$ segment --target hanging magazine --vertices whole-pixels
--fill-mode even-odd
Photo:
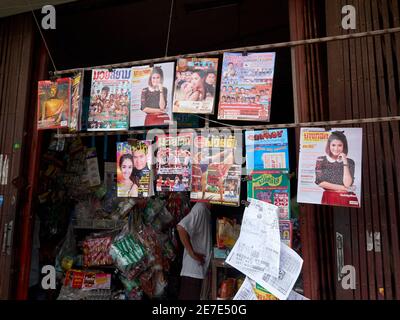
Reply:
[[[298,180],[298,194],[297,199],[298,203],[308,203],[359,208],[361,196],[362,136],[362,128],[334,128],[328,131],[321,128],[301,128]]]
[[[81,71],[72,78],[72,83],[71,106],[71,113],[70,126],[69,124],[70,131],[80,131],[81,129],[82,106],[83,98],[83,81],[84,73],[85,72]]]
[[[199,202],[209,202],[214,204],[218,204],[234,206],[240,206],[240,200],[241,164],[236,164],[235,159],[241,158],[242,152],[241,141],[237,141],[236,137],[230,134],[221,134],[219,135],[197,136],[194,142],[194,151],[192,175],[192,183],[191,200]]]
[[[138,191],[139,197],[148,197],[152,195],[152,177],[151,173],[152,159],[152,148],[151,141],[129,139],[128,142],[130,144],[132,153],[133,161],[133,170],[131,175],[131,179],[138,185]]]
[[[125,142],[121,142],[117,143],[117,191],[118,197],[150,197],[151,181],[151,141],[132,140]]]
[[[190,191],[191,187],[192,157],[193,133],[183,133],[178,135],[161,135],[157,136],[157,146],[156,159],[157,163],[156,186],[156,191]]]
[[[71,114],[71,78],[61,78],[54,81],[39,81],[38,86],[38,129],[68,128]]]
[[[263,53],[249,53],[245,55],[241,53],[224,53],[223,60],[221,86],[218,113],[218,119],[233,120],[266,121],[270,121],[271,102],[275,60],[275,53],[271,52]]]
[[[273,204],[279,208],[279,219],[290,219],[290,182],[287,170],[266,170],[264,171],[252,171],[251,179],[248,183],[248,199],[256,199]]]
[[[277,169],[289,169],[289,163],[288,140],[287,129],[279,129],[275,130],[251,131],[246,131],[245,135],[246,151],[246,164],[248,175],[254,170]]]
[[[176,70],[174,97],[173,112],[178,113],[213,114],[215,96],[218,62],[218,58],[182,58],[178,60]]]
[[[144,66],[132,67],[132,97],[130,113],[130,126],[134,127],[168,125],[172,122],[172,95],[174,76],[174,62],[156,64],[153,66],[148,65]]]
[[[114,69],[110,71],[106,69],[95,69],[92,73],[92,79],[91,94],[88,121],[88,131],[104,131],[127,130],[129,123],[129,110],[131,95],[130,89],[131,79],[131,68],[126,68],[124,69]]]

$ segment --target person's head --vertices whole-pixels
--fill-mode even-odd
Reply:
[[[337,131],[333,132],[332,133],[328,139],[327,144],[325,150],[327,155],[328,155],[332,158],[336,159],[341,153],[348,154],[348,144],[346,136],[341,132]]]
[[[121,156],[119,162],[119,166],[124,180],[128,180],[130,178],[133,168],[133,158],[131,154],[125,154]]]
[[[191,81],[192,72],[190,71],[186,71],[185,76],[185,80],[187,81]]]
[[[146,167],[147,163],[147,155],[148,147],[145,143],[141,142],[139,142],[139,143],[136,147],[133,152],[133,162],[135,169],[139,170],[143,170]]]
[[[228,92],[231,93],[233,91],[233,87],[231,86],[228,87]]]
[[[235,88],[235,93],[239,93],[240,92],[240,88],[238,87]]]
[[[106,86],[102,88],[101,93],[101,97],[102,99],[106,99],[109,93],[110,89],[108,86]]]
[[[223,86],[222,89],[223,92],[226,92],[227,88],[226,86]]]
[[[222,102],[226,102],[226,96],[222,96],[221,99]]]
[[[179,184],[180,183],[180,179],[177,175],[175,178],[175,183]]]
[[[216,79],[216,75],[212,72],[208,72],[206,76],[205,81],[206,83],[213,86],[214,84],[215,86]]]
[[[58,88],[57,90],[57,85],[56,83],[52,83],[50,87],[50,95],[51,97],[55,97],[57,94]]]
[[[233,70],[234,68],[234,66],[232,62],[228,63],[228,68],[229,70]]]
[[[265,90],[260,90],[260,95],[265,95]]]
[[[193,71],[191,78],[191,82],[193,86],[193,88],[198,89],[198,88],[202,88],[204,83],[203,81],[204,75],[201,71],[195,71],[194,73]]]
[[[242,86],[240,89],[240,93],[243,94],[245,93],[245,90]]]
[[[161,67],[153,67],[152,71],[149,78],[148,85],[151,87],[155,87],[161,84],[162,86],[163,82],[163,78],[164,76]]]

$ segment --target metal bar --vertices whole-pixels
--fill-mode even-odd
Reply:
[[[400,116],[394,116],[392,117],[381,117],[357,119],[341,120],[324,121],[308,122],[298,123],[278,124],[260,125],[246,126],[212,127],[195,128],[191,129],[186,128],[169,130],[168,128],[162,129],[167,132],[178,133],[184,131],[193,130],[197,132],[203,131],[209,129],[217,130],[230,129],[239,131],[252,130],[264,130],[269,129],[290,128],[313,127],[322,126],[320,127],[339,125],[347,125],[358,124],[373,123],[397,121],[400,121]],[[99,132],[95,131],[91,132],[69,133],[61,134],[55,134],[55,138],[71,138],[75,137],[113,135],[130,135],[143,134],[151,130],[126,130],[124,131],[111,131]]]
[[[271,49],[291,47],[336,41],[348,39],[376,36],[400,32],[400,27],[394,28],[370,31],[359,33],[326,37],[313,39],[301,40],[278,43],[243,47],[212,51],[199,53],[195,53],[179,55],[134,61],[121,63],[96,66],[55,71],[54,74],[58,75],[75,72],[79,70],[85,70],[85,71],[104,68],[105,69],[120,68],[138,65],[163,62],[186,57],[197,57],[219,55],[225,52],[237,52],[248,51],[267,50]]]

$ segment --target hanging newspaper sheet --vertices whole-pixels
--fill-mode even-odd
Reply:
[[[194,143],[194,150],[192,176],[192,185],[191,200],[199,202],[209,202],[215,204],[219,204],[235,206],[240,206],[240,200],[241,165],[236,164],[236,159],[241,159],[242,153],[241,141],[237,141],[236,137],[230,133],[221,133],[217,135],[210,134],[206,136],[196,136]]]
[[[298,183],[298,194],[297,201],[300,203],[308,203],[359,208],[361,205],[360,201],[361,193],[362,139],[362,128],[335,128],[328,131],[318,128],[302,128],[301,133],[299,162]]]
[[[252,198],[250,204],[245,210],[243,217],[240,235],[229,255],[226,262],[243,273],[249,276],[253,279],[261,278],[266,274],[278,277],[280,265],[279,266],[281,245],[278,218],[278,207]]]
[[[271,100],[275,61],[275,53],[271,52],[260,53],[249,53],[245,55],[241,53],[224,53],[223,59],[222,74],[218,115],[218,119],[233,120],[266,121],[270,121]]]
[[[156,157],[157,165],[156,188],[157,191],[190,191],[191,187],[192,157],[193,133],[182,133],[178,135],[161,135],[157,136],[157,148]]]
[[[213,113],[216,88],[216,84],[218,64],[218,58],[182,58],[178,60],[176,70],[174,97],[174,102],[173,113],[185,113],[208,114]]]
[[[132,67],[132,97],[130,117],[130,127],[152,126],[167,125],[172,122],[172,95],[174,76],[174,62],[155,64],[154,66],[146,65],[144,66]]]
[[[103,131],[128,130],[129,110],[131,95],[131,90],[130,86],[131,82],[131,69],[129,68],[121,69],[114,69],[110,71],[107,69],[96,69],[92,71],[92,79],[90,103],[88,121],[88,131]]]

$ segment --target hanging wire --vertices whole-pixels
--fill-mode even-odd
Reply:
[[[40,34],[43,41],[46,49],[51,61],[55,72],[57,72],[57,69],[53,58],[51,54],[44,36],[42,32],[41,28],[34,12],[34,10],[30,0],[26,0],[27,5],[30,7],[31,11],[35,21]]]
[[[169,22],[167,38],[165,53],[165,57],[169,56],[168,55],[169,43],[170,37],[170,33],[172,21],[173,10],[174,4],[174,0],[171,0],[171,7],[170,11]]]
[[[196,114],[194,114],[192,115],[205,120],[208,121],[218,124],[228,127],[236,127],[236,126],[229,124],[228,124],[221,122],[213,120],[211,120],[208,118],[200,116]]]

